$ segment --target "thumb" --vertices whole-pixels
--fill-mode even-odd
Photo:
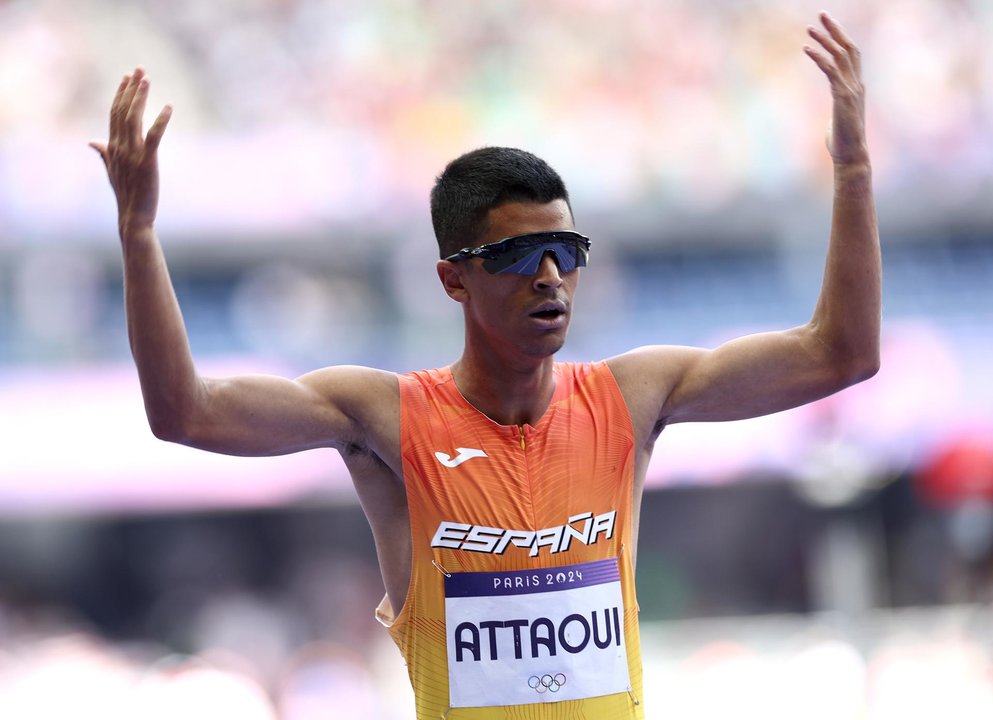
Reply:
[[[165,105],[153,123],[146,136],[146,148],[154,152],[156,151],[170,119],[174,108],[170,105]]]
[[[95,150],[100,156],[106,167],[108,165],[107,150],[106,146],[104,143],[97,141],[89,141],[88,146]]]

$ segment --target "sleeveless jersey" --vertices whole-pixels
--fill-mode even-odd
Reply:
[[[602,362],[593,364],[555,363],[555,390],[548,410],[534,426],[500,426],[470,405],[458,391],[449,368],[400,375],[401,451],[412,537],[412,575],[405,604],[397,617],[386,597],[376,612],[404,656],[414,692],[417,720],[536,720],[540,718],[643,719],[638,613],[630,555],[634,454],[634,437],[629,412],[610,369]]]

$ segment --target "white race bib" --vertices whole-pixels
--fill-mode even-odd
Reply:
[[[451,707],[478,707],[555,702],[626,692],[631,687],[623,631],[624,611],[617,558],[560,567],[519,571],[456,573],[445,578],[446,628]]]

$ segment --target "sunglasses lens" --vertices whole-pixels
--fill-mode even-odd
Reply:
[[[532,275],[536,273],[545,254],[552,251],[561,272],[571,272],[577,268],[586,266],[587,250],[575,241],[532,242],[525,246],[508,247],[483,262],[483,268],[493,274],[505,272],[511,272],[524,275]]]

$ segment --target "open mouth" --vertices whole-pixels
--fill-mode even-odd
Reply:
[[[549,301],[541,304],[532,312],[530,313],[530,317],[547,322],[553,322],[562,319],[566,314],[566,305],[558,301]]]

